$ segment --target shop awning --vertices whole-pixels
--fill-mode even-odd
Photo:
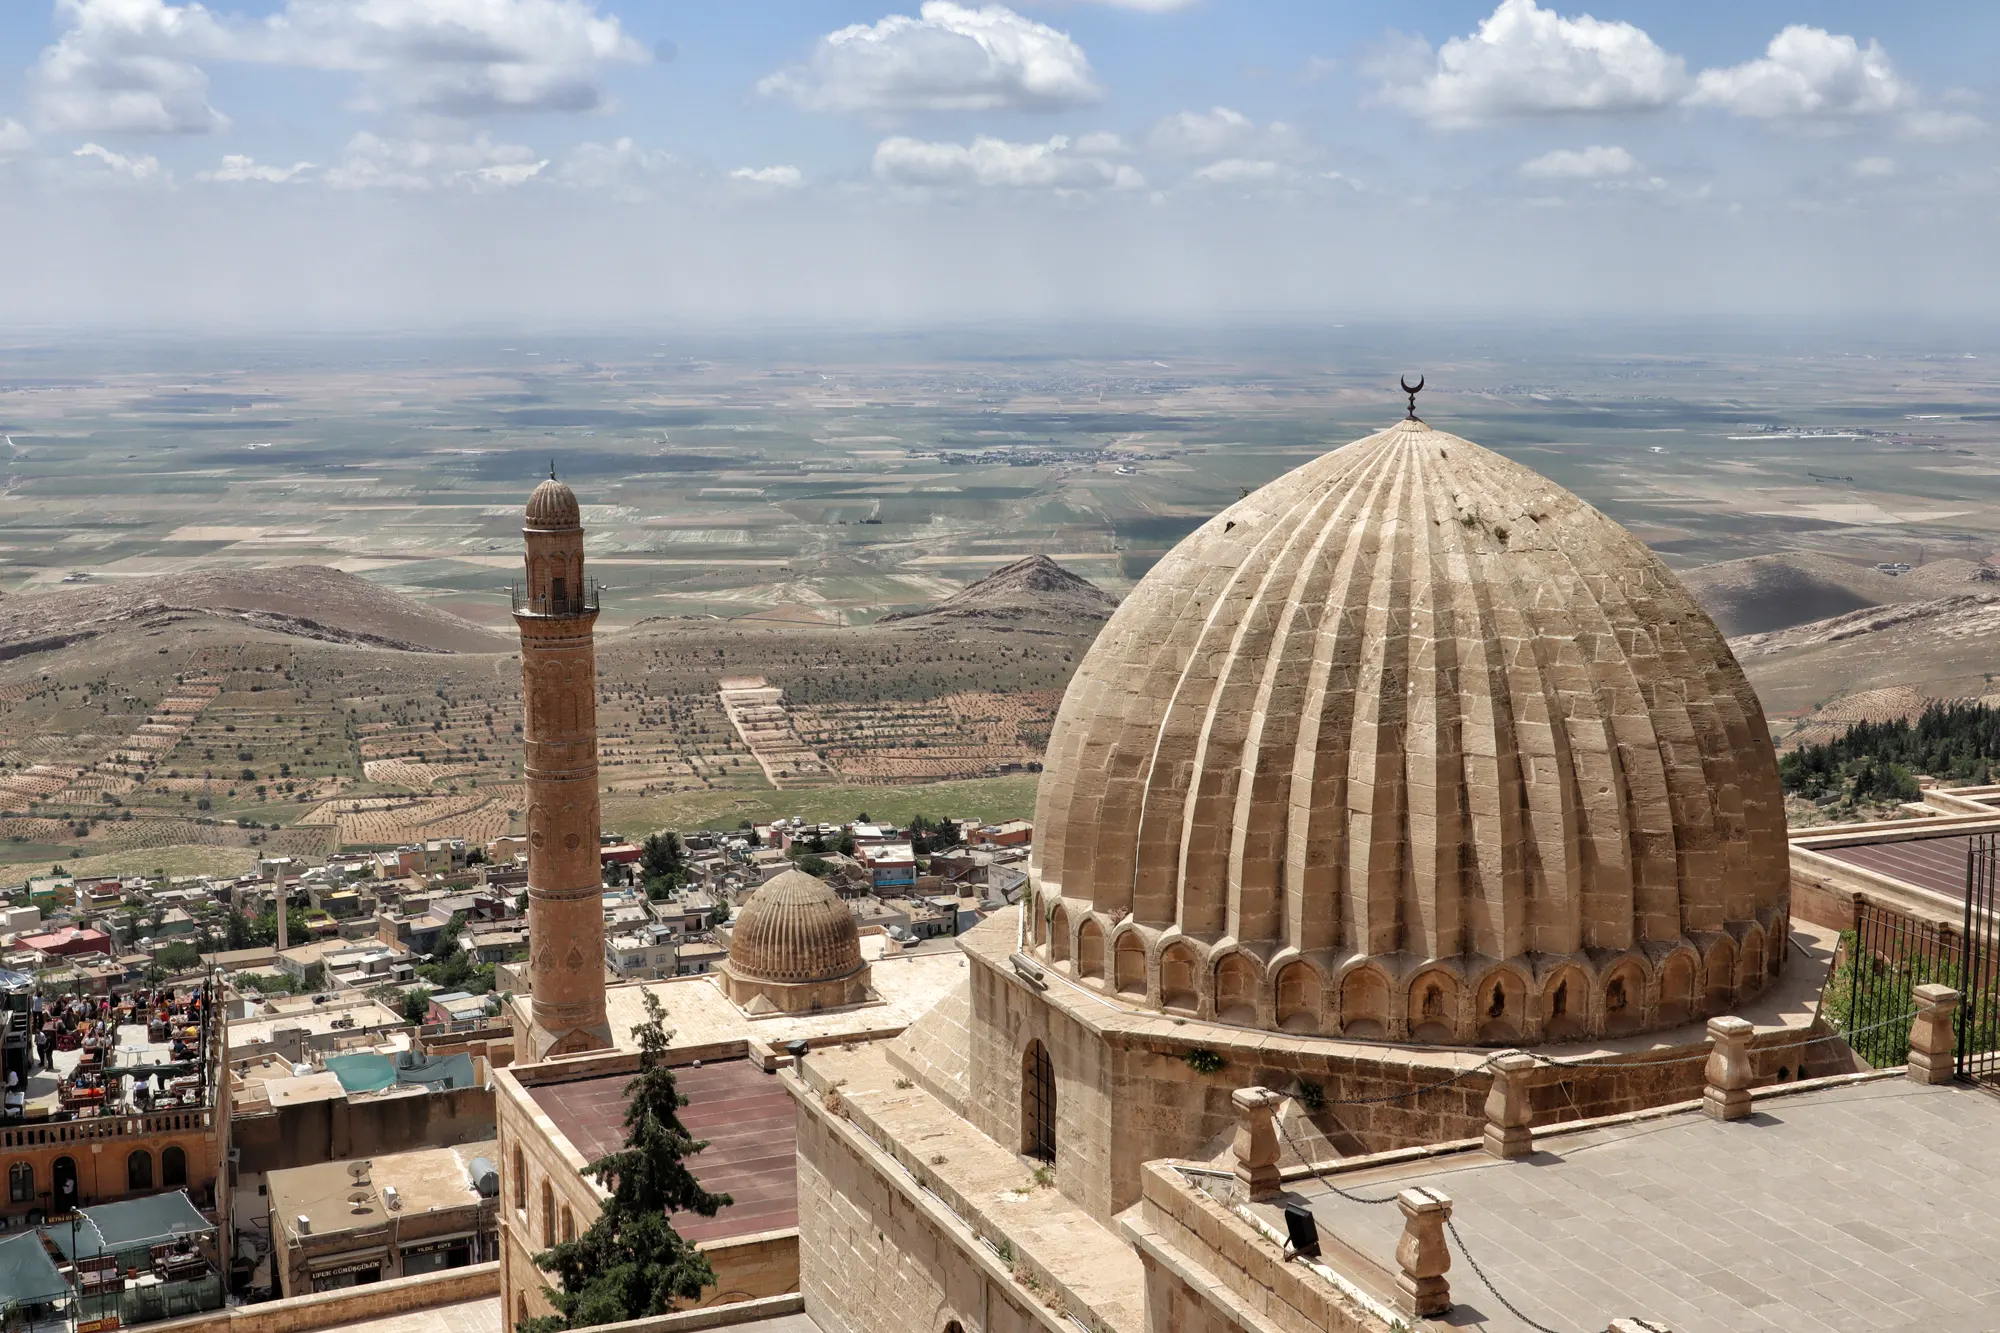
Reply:
[[[32,1230],[0,1241],[0,1306],[45,1304],[68,1294],[68,1287],[52,1259],[48,1255],[38,1232]]]
[[[121,1253],[212,1231],[217,1228],[194,1207],[185,1190],[81,1209],[73,1242],[70,1227],[60,1224],[49,1224],[48,1235],[66,1259],[84,1255]]]

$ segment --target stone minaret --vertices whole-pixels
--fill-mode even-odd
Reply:
[[[513,610],[521,635],[528,821],[531,970],[529,1022],[516,1015],[516,1059],[526,1061],[612,1046],[606,1015],[595,706],[594,624],[598,611],[596,589],[585,581],[581,512],[572,490],[555,479],[552,475],[535,489],[524,512],[525,585],[515,592]]]

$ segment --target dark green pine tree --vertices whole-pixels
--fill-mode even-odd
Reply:
[[[668,1214],[682,1210],[710,1218],[733,1201],[728,1195],[704,1191],[685,1161],[708,1145],[691,1137],[677,1114],[686,1103],[665,1060],[670,1039],[657,999],[646,993],[647,1022],[632,1029],[640,1047],[640,1073],[628,1086],[627,1145],[585,1168],[611,1192],[599,1216],[581,1235],[536,1256],[536,1263],[559,1278],[560,1287],[543,1289],[558,1313],[519,1322],[518,1333],[547,1333],[661,1315],[695,1298],[716,1279],[707,1258],[672,1228]]]

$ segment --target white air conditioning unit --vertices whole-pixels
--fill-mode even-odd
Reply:
[[[304,1235],[311,1235],[311,1221],[309,1216],[305,1214],[300,1214],[295,1217],[297,1234]]]
[[[385,1185],[381,1191],[381,1196],[387,1208],[392,1212],[400,1209],[401,1203],[399,1191],[392,1185]]]

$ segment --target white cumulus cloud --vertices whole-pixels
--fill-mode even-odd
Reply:
[[[788,98],[806,109],[879,115],[926,111],[1066,108],[1096,102],[1103,97],[1084,52],[1067,34],[996,4],[976,9],[945,0],[927,0],[916,17],[892,14],[873,24],[855,24],[821,37],[806,63],[765,76],[756,87],[763,95]]]
[[[730,179],[754,185],[779,189],[791,189],[799,187],[803,182],[802,172],[795,166],[779,164],[761,168],[742,167],[731,170],[728,174]]]
[[[1206,165],[1192,173],[1191,180],[1202,185],[1221,186],[1276,185],[1289,183],[1299,178],[1296,170],[1288,165],[1271,160],[1243,158],[1225,158]]]
[[[1919,142],[1940,143],[1961,141],[1983,134],[1988,127],[1986,122],[1978,116],[1969,112],[1928,109],[1910,111],[1900,118],[1900,132],[1904,137]]]
[[[1629,22],[1600,20],[1588,15],[1565,17],[1530,0],[1503,0],[1473,35],[1451,38],[1419,67],[1400,66],[1393,60],[1375,62],[1379,99],[1443,127],[1466,127],[1503,117],[1571,112],[1624,112],[1662,108],[1675,102],[1688,86],[1684,60],[1662,49],[1644,30]],[[1411,53],[1428,58],[1428,47]]]
[[[570,150],[557,165],[551,177],[559,184],[579,189],[604,191],[625,198],[642,198],[654,183],[663,178],[678,164],[676,158],[666,151],[642,147],[629,137],[621,137],[612,143],[585,142]]]
[[[286,183],[303,179],[315,166],[309,162],[298,162],[287,168],[257,163],[251,156],[233,154],[224,156],[218,168],[197,173],[196,180],[223,183]]]
[[[359,74],[378,97],[392,104],[441,115],[464,117],[500,112],[590,111],[606,102],[602,78],[611,65],[645,63],[653,58],[647,48],[624,30],[618,18],[599,14],[592,0],[289,0],[282,12],[242,33],[237,46],[244,58]]]
[[[0,117],[0,157],[11,156],[27,152],[32,148],[34,140],[32,135],[24,125],[11,119]]]
[[[165,179],[165,175],[157,159],[149,155],[124,155],[108,149],[94,142],[88,142],[72,152],[72,156],[85,162],[98,164],[104,174],[114,178],[137,182],[147,182]]]
[[[340,161],[325,172],[325,180],[337,189],[425,190],[450,185],[505,187],[522,184],[540,175],[550,163],[525,145],[496,143],[483,134],[470,141],[395,140],[362,131],[347,143]]]
[[[227,30],[201,5],[173,5],[160,0],[58,0],[54,14],[64,30],[55,44],[44,49],[29,77],[36,118],[44,129],[61,132],[204,133],[224,127],[229,119],[207,103],[208,78],[193,57],[218,52],[230,40]]]
[[[1882,47],[1872,39],[1863,47],[1855,38],[1804,25],[1791,25],[1773,37],[1762,58],[1734,66],[1702,71],[1688,100],[1691,105],[1716,107],[1744,117],[1766,118],[1875,114],[1900,110],[1914,101],[1914,91],[1900,78]]]
[[[1308,150],[1303,137],[1282,121],[1262,126],[1246,115],[1229,107],[1215,106],[1206,111],[1183,111],[1161,118],[1147,134],[1147,147],[1160,155],[1189,160],[1206,160],[1221,170],[1221,175],[1196,173],[1196,179],[1213,183],[1243,169],[1241,163],[1275,163],[1299,160]]]
[[[1855,161],[1849,168],[1851,175],[1857,179],[1886,179],[1898,175],[1898,168],[1893,159],[1885,156],[1868,156]]]
[[[1256,136],[1256,125],[1247,115],[1226,107],[1216,106],[1206,112],[1182,111],[1163,118],[1155,124],[1147,138],[1154,150],[1186,157],[1214,157],[1240,148]]]
[[[612,64],[647,62],[651,54],[612,17],[599,15],[592,0],[288,0],[277,12],[255,19],[170,0],[57,0],[58,40],[43,51],[30,77],[37,118],[48,129],[76,132],[201,133],[221,129],[229,119],[209,103],[206,63],[235,62],[350,73],[360,77],[368,104],[455,118],[499,112],[585,111],[604,104],[603,74]]]
[[[1134,168],[1072,151],[1068,138],[1059,135],[1040,143],[1013,143],[981,135],[969,144],[922,141],[898,135],[880,141],[872,159],[874,175],[885,183],[904,186],[963,188],[968,187],[1082,190],[1144,188],[1145,181]]]
[[[1622,147],[1593,145],[1580,149],[1557,149],[1524,162],[1519,169],[1522,175],[1530,178],[1552,180],[1582,180],[1626,176],[1640,170],[1640,164],[1630,152]]]

